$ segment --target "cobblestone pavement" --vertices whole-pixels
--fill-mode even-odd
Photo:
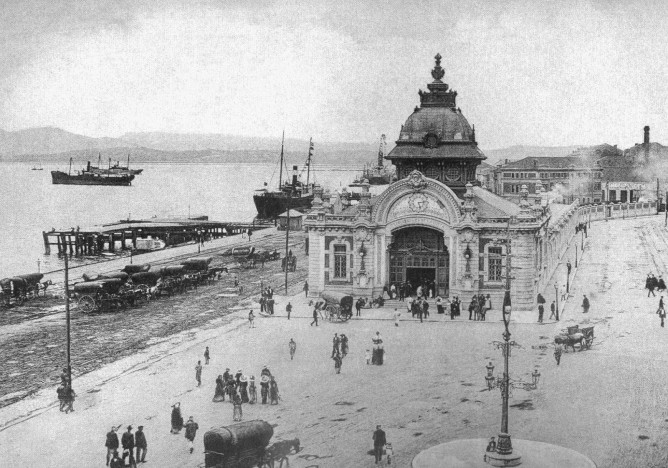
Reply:
[[[395,451],[394,466],[406,467],[419,451],[448,440],[496,436],[500,427],[500,394],[485,389],[485,364],[491,360],[501,373],[502,357],[492,342],[500,340],[503,328],[496,311],[487,322],[454,321],[433,314],[425,324],[404,315],[398,328],[392,319],[393,307],[369,310],[347,323],[310,326],[309,306],[296,285],[290,299],[295,307],[291,321],[284,316],[285,297],[277,297],[279,316],[271,318],[258,317],[256,329],[248,329],[244,310],[227,315],[229,323],[190,329],[75,379],[76,412],[68,415],[56,411],[52,387],[0,410],[0,444],[3,448],[3,462],[11,466],[103,466],[104,436],[111,425],[144,425],[149,443],[148,467],[203,467],[203,433],[211,427],[232,424],[232,405],[212,402],[215,377],[227,368],[257,375],[264,364],[277,376],[282,398],[279,406],[244,405],[244,420],[263,419],[276,426],[274,439],[300,438],[304,450],[291,458],[291,468],[374,467],[371,436],[376,424],[382,424]],[[649,271],[666,275],[662,260],[668,247],[662,218],[594,223],[585,244],[584,259],[578,271],[561,322],[541,325],[522,319],[511,325],[512,339],[523,345],[511,355],[511,378],[525,380],[536,366],[542,374],[537,391],[514,390],[510,403],[510,432],[513,437],[558,444],[586,454],[600,467],[668,467],[667,420],[668,362],[663,357],[668,339],[655,314],[658,298],[647,298],[643,280]],[[596,336],[592,350],[565,353],[557,367],[549,344],[561,329],[573,324],[594,325]],[[185,417],[193,415],[200,425],[194,454],[189,455],[183,435],[169,435],[170,405],[180,400]],[[330,357],[332,335],[343,332],[350,337],[350,353],[344,360],[341,374],[337,375]],[[376,330],[385,339],[386,361],[384,366],[366,366],[364,355]],[[202,387],[195,387],[194,368],[206,345],[211,349],[212,363],[204,368]],[[589,315],[583,314],[579,304],[583,293],[593,302]],[[287,346],[290,337],[297,341],[297,354],[291,362]]]
[[[185,293],[159,299],[123,310],[84,315],[78,311],[74,301],[72,312],[72,367],[75,376],[89,372],[181,331],[201,326],[215,319],[223,318],[234,305],[257,295],[260,289],[260,277],[271,280],[275,289],[284,284],[280,261],[265,262],[265,267],[245,270],[237,268],[213,283]],[[2,309],[0,353],[4,377],[0,381],[0,406],[9,404],[40,389],[59,382],[59,376],[66,361],[66,337],[64,298],[40,297],[27,302],[24,306]],[[298,257],[298,271],[289,275],[291,284],[301,283],[306,277],[306,257],[301,246],[304,240],[303,233],[291,236],[291,248]],[[252,245],[265,249],[285,250],[285,234],[280,231],[253,242],[243,241],[241,245]],[[218,256],[219,250],[202,254],[215,256],[211,266],[231,263],[231,258]],[[246,286],[240,298],[232,291],[234,274],[238,274],[241,284]],[[161,262],[176,264],[180,261],[167,258]],[[220,293],[228,293],[229,297],[221,297]],[[105,264],[105,271],[109,271],[109,265]],[[86,271],[97,271],[89,267]]]

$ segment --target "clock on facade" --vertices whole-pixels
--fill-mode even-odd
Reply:
[[[429,202],[428,198],[423,194],[417,193],[410,196],[408,204],[410,209],[415,212],[423,212],[427,209]]]
[[[448,168],[445,175],[447,180],[451,181],[455,181],[459,180],[461,176],[461,172],[459,168],[453,167],[449,168]]]

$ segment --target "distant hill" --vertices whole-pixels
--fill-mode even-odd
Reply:
[[[0,155],[7,155],[12,156],[28,154],[38,155],[59,153],[67,151],[86,149],[90,150],[109,148],[128,145],[124,141],[112,138],[93,138],[68,132],[54,127],[43,127],[39,128],[33,128],[11,132],[0,130]]]
[[[482,150],[488,159],[485,161],[490,164],[494,165],[507,159],[511,161],[522,159],[526,157],[554,157],[569,156],[572,152],[581,148],[581,146],[572,146],[550,147],[516,145],[506,148],[487,150]]]

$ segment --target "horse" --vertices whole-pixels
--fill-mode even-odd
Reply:
[[[297,453],[301,450],[299,438],[292,439],[276,442],[267,448],[265,453],[268,464],[271,468],[274,468],[276,462],[280,462],[279,468],[283,467],[284,460],[289,468],[289,461],[288,456]]]
[[[578,333],[567,335],[564,334],[555,336],[554,342],[558,345],[560,344],[564,345],[565,350],[570,346],[574,353],[575,349],[575,344],[579,344],[581,352],[584,348],[585,336],[583,333],[578,332]]]

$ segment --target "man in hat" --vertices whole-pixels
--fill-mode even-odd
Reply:
[[[382,430],[380,425],[377,425],[376,430],[373,435],[375,460],[376,464],[380,463],[382,460],[382,454],[383,448],[386,443],[386,433]]]
[[[199,427],[197,423],[193,420],[195,419],[191,415],[185,425],[185,437],[188,441],[189,447],[189,452],[192,454],[194,450],[194,440],[197,431]]]
[[[105,447],[107,448],[106,465],[109,465],[111,457],[112,457],[115,451],[116,453],[119,446],[119,439],[117,433],[117,428],[112,426],[110,432],[107,433],[106,438]]]
[[[288,320],[290,320],[291,310],[292,312],[292,306],[290,302],[289,302],[286,307],[286,311]]]
[[[226,368],[225,372],[223,375],[223,381],[227,383],[231,376],[230,369],[228,368]]]
[[[235,375],[235,379],[236,385],[238,388],[240,384],[240,380],[243,374],[242,370],[240,368]]]
[[[333,347],[331,357],[333,358],[335,354],[340,354],[340,348],[339,350],[340,344],[340,339],[337,333],[335,333],[333,339]]]
[[[317,325],[318,327],[318,308],[316,307],[314,307],[313,314],[313,320],[310,324],[311,327],[315,322],[316,327]]]
[[[207,346],[204,353],[205,363],[205,365],[207,365],[209,364],[210,358],[209,347]]]
[[[198,387],[201,386],[201,380],[202,368],[201,361],[198,361],[198,362],[195,368],[196,372],[196,376],[197,384]]]
[[[139,425],[137,430],[135,434],[136,456],[136,461],[144,463],[147,451],[147,441],[145,435],[143,431],[143,426]]]
[[[129,456],[129,464],[135,468],[136,468],[136,463],[133,452],[135,445],[135,441],[134,436],[131,431],[132,431],[132,426],[127,426],[127,432],[124,433],[121,439],[122,449],[123,447],[123,452],[122,459],[125,466],[125,458]]]

